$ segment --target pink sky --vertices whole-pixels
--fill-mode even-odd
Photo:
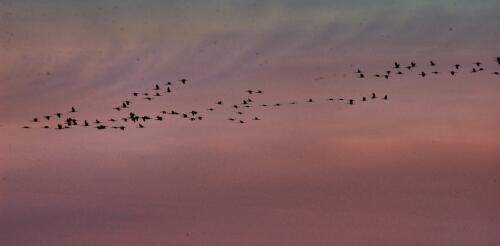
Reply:
[[[499,244],[500,200],[498,195],[500,166],[500,77],[490,73],[500,70],[494,59],[500,55],[499,3],[487,0],[463,3],[449,0],[430,2],[398,1],[289,1],[268,2],[218,1],[173,3],[121,1],[56,2],[44,4],[29,2],[0,2],[0,121],[0,245],[492,245]],[[19,128],[33,118],[77,107],[81,117],[92,120],[119,116],[112,109],[134,91],[148,90],[158,81],[176,80],[182,77],[190,78],[190,83],[167,98],[134,104],[134,109],[153,114],[163,109],[204,110],[219,100],[236,103],[244,97],[246,89],[263,89],[265,94],[252,97],[260,103],[300,101],[299,105],[250,111],[246,117],[259,116],[262,120],[243,125],[227,122],[230,109],[218,110],[200,122],[188,122],[172,117],[150,124],[144,129],[129,128],[124,132],[78,128],[65,131]],[[425,64],[432,59],[438,63],[437,70],[448,71],[455,62],[467,67],[454,78],[444,74],[423,79],[412,73],[392,80],[357,79],[353,73],[358,67],[370,74],[389,69],[395,60],[405,64],[416,60],[419,70],[431,71]],[[372,100],[350,106],[342,102],[327,102],[328,97],[359,98],[373,93],[389,95],[389,100]],[[482,61],[487,72],[476,74],[468,73],[475,61]],[[316,104],[301,103],[314,97]]]

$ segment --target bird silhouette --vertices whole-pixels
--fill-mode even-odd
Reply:
[[[384,100],[388,100],[388,95],[385,95],[383,98]]]
[[[49,115],[43,117],[47,120],[50,120],[51,116],[47,116]]]
[[[88,127],[89,125],[88,121],[86,120],[84,120],[84,125],[82,126]]]
[[[62,114],[63,113],[56,113],[55,116],[56,114],[57,118],[61,118]]]
[[[453,77],[456,73],[455,71],[450,71],[450,73]]]
[[[362,97],[362,101],[366,101],[366,97]]]
[[[474,64],[478,67],[483,63],[480,62],[475,62]]]
[[[131,94],[136,97],[140,94],[136,92],[135,92]]]
[[[183,84],[187,84],[185,83],[189,80],[185,79],[180,79],[179,81]]]
[[[354,104],[354,100],[352,99],[350,99],[349,102],[350,105],[353,105]]]
[[[33,117],[32,122],[36,122],[34,123],[38,122],[38,118],[34,118]]]
[[[95,127],[99,130],[103,130],[107,128],[107,126],[103,125],[99,125]]]
[[[457,70],[462,66],[460,64],[455,64],[454,66]]]
[[[374,99],[376,98],[376,94],[374,93],[373,92],[371,98]]]
[[[257,117],[254,117],[254,120],[261,120]]]
[[[222,105],[222,101],[218,101],[217,103],[218,105]]]
[[[498,65],[500,65],[500,57],[498,57],[496,58]]]
[[[160,88],[158,84],[156,84],[154,89],[152,90],[160,90]]]
[[[430,61],[430,66],[436,66],[436,64],[432,61]]]
[[[420,74],[423,78],[424,76],[425,78],[426,74],[425,72],[421,72]]]
[[[69,112],[73,113],[77,112],[75,108],[73,107],[71,107],[71,111]]]

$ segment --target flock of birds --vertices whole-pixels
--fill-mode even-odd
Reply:
[[[413,71],[417,69],[417,63],[413,62],[413,61],[406,65],[402,65],[400,62],[395,62],[391,70],[387,70],[381,73],[374,73],[372,77],[389,79],[393,77],[407,73],[407,71]],[[465,69],[463,65],[459,64],[455,64],[451,66],[450,65],[450,69],[444,73],[448,73],[449,75],[454,76]],[[483,62],[474,62],[472,68],[469,69],[470,73],[476,73],[485,72],[486,70],[483,66]],[[425,71],[421,70],[418,73],[419,76],[424,77],[431,75],[436,75],[442,73],[442,72],[435,70]],[[360,69],[355,72],[359,78],[363,79],[367,77],[364,72]],[[428,68],[435,68],[437,65],[437,63],[431,60],[430,60],[427,65]],[[492,74],[496,75],[500,75],[500,71],[493,71]],[[496,57],[496,61],[500,66],[500,57]]]
[[[122,103],[112,109],[118,112],[123,113],[122,117],[103,120],[83,120],[75,118],[77,112],[77,108],[73,107],[65,113],[58,112],[38,117],[32,118],[31,125],[25,125],[21,127],[26,129],[35,128],[52,129],[61,130],[74,128],[78,126],[85,127],[90,127],[100,130],[111,129],[124,130],[131,127],[141,128],[145,128],[149,121],[164,121],[167,116],[176,116],[191,121],[202,121],[205,117],[205,113],[213,112],[223,107],[231,107],[236,115],[227,119],[228,121],[243,124],[249,121],[258,121],[262,119],[254,115],[246,119],[241,116],[247,113],[246,108],[259,107],[280,107],[286,104],[291,105],[302,103],[312,104],[318,101],[311,98],[306,100],[283,103],[257,103],[256,97],[264,92],[258,89],[250,89],[245,92],[249,94],[237,104],[229,104],[220,100],[215,102],[213,105],[202,111],[196,110],[191,110],[187,112],[180,112],[173,110],[163,110],[153,115],[141,114],[137,112],[133,112],[131,108],[134,100],[128,99],[121,102]],[[132,92],[131,95],[134,99],[140,99],[148,101],[173,93],[174,83],[170,81],[161,85],[156,83],[153,88],[145,92]],[[410,71],[417,69],[417,64],[411,61],[406,67],[395,61],[392,70],[388,70],[383,73],[374,74],[373,77],[389,79],[393,76],[404,74],[401,70],[406,69]],[[343,101],[348,105],[354,105],[356,101],[364,102],[377,99],[388,100],[388,94],[379,97],[376,93],[356,99],[352,98],[334,98],[334,97],[323,99],[323,101]],[[471,70],[472,74],[486,71],[481,62],[475,62]],[[459,64],[455,64],[449,72],[452,77],[464,68]],[[439,74],[439,71],[427,72],[423,71],[418,74],[423,78],[429,74]],[[355,72],[358,78],[366,78],[365,73],[359,69]],[[178,81],[182,87],[188,83],[188,79],[180,79]],[[432,67],[436,66],[435,61],[430,61],[427,66]],[[496,57],[496,61],[500,66],[500,57]],[[496,71],[492,73],[500,76],[500,72]]]

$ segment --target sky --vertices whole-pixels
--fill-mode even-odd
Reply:
[[[0,207],[0,245],[370,245],[500,245],[500,199],[498,195],[500,164],[500,77],[490,74],[500,70],[494,59],[500,55],[500,2],[493,0],[466,1],[462,0],[396,0],[180,1],[16,1],[0,0]],[[151,90],[154,84],[181,79],[189,78],[187,86],[174,85],[172,95],[150,102],[134,101],[133,106],[145,113],[152,114],[164,109],[203,110],[220,101],[236,103],[248,96],[247,89],[261,89],[265,93],[251,96],[258,102],[279,103],[298,101],[298,105],[272,109],[251,109],[245,117],[258,116],[261,120],[242,125],[226,121],[234,110],[218,109],[202,121],[188,122],[171,116],[140,129],[132,127],[123,132],[79,128],[68,130],[22,129],[32,118],[76,108],[80,117],[92,120],[120,116],[112,108],[131,98],[131,92]],[[389,69],[396,60],[405,65],[415,60],[418,71],[432,71],[426,65],[432,59],[443,74],[421,78],[414,72],[389,80],[372,78],[359,79],[354,72],[359,68],[371,75]],[[328,103],[325,99],[331,97],[360,98],[374,92],[379,96],[387,94],[390,100],[371,100],[351,106],[341,102]],[[482,62],[486,72],[475,74],[462,72],[453,77],[446,74],[456,62],[471,70],[475,61]],[[316,100],[313,104],[301,103],[309,98]]]

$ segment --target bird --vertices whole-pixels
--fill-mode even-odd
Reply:
[[[21,128],[28,129],[32,127],[29,126],[24,126]]]
[[[425,72],[421,72],[420,74],[423,78],[424,76],[425,78],[426,74]]]
[[[496,71],[492,74],[499,75],[500,75],[500,73]]]
[[[132,94],[132,95],[137,97],[139,94],[140,93],[135,92],[133,93]]]
[[[362,72],[359,68],[356,72],[356,73],[361,74]]]
[[[253,94],[253,90],[247,90],[248,95],[249,94]]]
[[[156,120],[161,121],[163,120],[163,117],[159,116],[156,116]]]
[[[384,76],[385,79],[388,79],[390,77],[388,76],[390,75],[386,74]]]
[[[313,98],[312,100],[311,98],[306,101],[308,102],[313,102]]]
[[[254,120],[261,120],[257,117],[254,117],[253,121]]]
[[[185,83],[189,80],[185,79],[180,79],[179,81],[183,84],[187,84]]]
[[[63,128],[62,124],[58,124],[57,127],[58,130],[62,130]]]
[[[496,58],[498,65],[500,65],[500,57],[498,57]]]
[[[147,98],[143,98],[149,101],[150,101],[154,98],[149,97],[145,97]]]
[[[244,112],[239,111],[236,113],[242,115],[243,113]]]
[[[48,115],[46,116],[43,117],[47,120],[50,120],[51,116]]]
[[[242,120],[239,120],[240,125],[241,124],[246,123]]]
[[[257,92],[258,94],[262,94],[264,92],[262,90],[258,90]]]
[[[167,114],[167,111],[163,110],[165,111],[161,111],[160,113],[165,114]]]
[[[156,84],[154,89],[152,90],[160,90],[160,88],[158,84]]]
[[[439,74],[439,72],[437,71],[435,71],[431,73],[435,74]]]
[[[75,108],[73,107],[71,107],[71,111],[69,112],[73,113],[77,112]]]
[[[388,100],[388,95],[385,95],[383,98],[384,100]]]
[[[122,109],[119,107],[115,107],[114,110],[120,111]]]
[[[394,68],[399,69],[400,68],[400,64],[397,62],[394,63]]]
[[[95,120],[95,124],[100,124],[101,122],[99,120]]]
[[[457,70],[462,66],[460,64],[455,64],[454,66]]]
[[[380,78],[380,74],[375,74],[374,76],[378,78],[379,76]]]
[[[171,91],[170,87],[167,87],[167,91],[165,92],[170,93]]]
[[[359,78],[364,78],[364,74],[360,73],[359,76]]]
[[[44,129],[49,129],[50,127],[46,125],[47,126],[43,126]]]
[[[56,113],[55,115],[59,118],[61,118],[62,114],[63,113]]]
[[[366,97],[362,97],[362,101],[366,101]]]
[[[349,102],[350,105],[353,105],[354,104],[354,100],[352,99],[350,99]]]
[[[483,63],[480,62],[475,62],[474,64],[478,67]]]
[[[172,85],[172,82],[169,81],[164,84],[166,85]]]
[[[217,103],[218,105],[222,105],[222,101],[218,101]]]
[[[115,122],[116,120],[112,118],[110,118],[109,121],[111,122]]]
[[[34,118],[33,117],[32,122],[38,122],[38,118]]]
[[[472,70],[472,73],[476,73],[477,71],[474,67]]]
[[[411,62],[410,65],[412,67],[416,67],[416,63],[415,62]]]
[[[450,71],[450,73],[453,77],[456,73],[455,71]]]
[[[139,123],[138,126],[138,128],[144,128],[144,126],[143,125]]]
[[[84,126],[87,127],[89,126],[89,124],[87,120],[84,120]]]
[[[430,66],[435,66],[436,65],[431,59],[430,64]]]
[[[373,92],[371,98],[374,99],[376,98],[376,94],[374,93]]]
[[[209,111],[215,111],[213,110],[215,109],[211,108],[206,109]]]
[[[99,130],[103,130],[106,129],[106,126],[104,125],[99,125],[95,127]]]
[[[162,96],[161,94],[157,92],[158,93],[156,93],[153,95],[157,97]]]
[[[230,118],[227,120],[234,121],[236,120],[234,118]]]

